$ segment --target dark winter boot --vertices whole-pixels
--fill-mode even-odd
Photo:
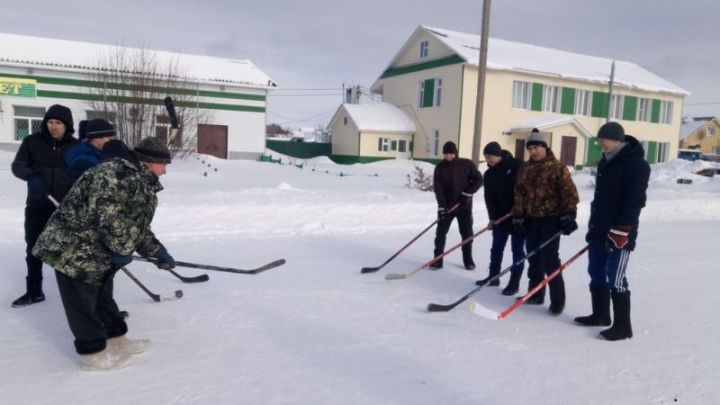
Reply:
[[[609,341],[613,341],[632,338],[633,337],[630,318],[630,291],[620,293],[618,292],[612,292],[612,298],[614,317],[614,322],[611,328],[601,331],[600,335]]]
[[[526,301],[526,304],[533,305],[540,305],[544,304],[545,290],[545,286],[539,290],[531,297]],[[534,281],[530,280],[528,288],[528,292],[532,290],[536,286],[539,284],[539,281]]]
[[[26,276],[26,294],[25,294],[14,301],[13,300],[12,307],[23,307],[35,303],[44,301],[45,297],[42,290],[42,276],[38,279],[32,279]]]
[[[443,268],[443,259],[439,259],[430,265],[429,268],[431,270],[438,270]]]
[[[550,294],[549,292],[550,300],[549,313],[554,316],[558,316],[563,312],[565,305],[566,298],[564,285],[564,281],[561,274],[549,282],[549,286]]]
[[[511,296],[516,295],[519,289],[519,285],[522,274],[522,272],[513,272],[507,285],[502,291],[502,294],[506,296]]]
[[[610,312],[610,290],[606,287],[590,287],[592,307],[592,314],[588,316],[578,317],[574,319],[577,324],[584,326],[607,326],[611,325]]]
[[[498,275],[500,270],[496,269],[493,269],[489,270],[489,276],[484,279],[476,281],[476,285],[481,286],[486,286],[495,287],[500,285],[500,282],[498,278],[494,280],[488,284],[489,280]]]
[[[472,257],[472,254],[470,249],[463,249],[463,261],[465,269],[471,271],[475,269],[475,265],[474,261]]]

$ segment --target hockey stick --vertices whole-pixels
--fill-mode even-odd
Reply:
[[[166,96],[164,100],[164,104],[167,111],[171,126],[168,144],[172,145],[179,131],[179,123],[172,98],[170,96]]]
[[[555,278],[565,269],[589,249],[589,245],[586,246],[569,259],[549,275],[541,282],[523,296],[516,299],[516,301],[510,306],[504,310],[498,313],[494,313],[476,302],[471,302],[471,311],[479,315],[490,319],[501,320],[505,318],[530,299],[535,294],[552,280]]]
[[[499,273],[491,278],[484,284],[477,287],[453,303],[446,305],[431,303],[427,305],[427,311],[432,312],[446,312],[451,310],[481,290],[485,285],[489,285],[493,281],[498,279],[514,267],[523,263],[524,261],[533,256],[550,243],[561,236],[563,231],[558,231],[558,232],[545,241],[540,245],[520,259],[504,269]]]
[[[279,259],[256,268],[252,269],[242,269],[210,265],[176,261],[176,266],[225,272],[240,274],[256,274],[282,265],[286,263],[286,259]],[[157,259],[153,258],[146,258],[139,256],[133,256],[133,260],[143,261],[153,263],[157,263]]]
[[[158,302],[171,300],[175,300],[181,298],[183,294],[182,290],[177,290],[171,295],[161,296],[152,292],[146,287],[128,270],[124,266],[120,269],[133,281],[149,296],[155,301]]]
[[[410,277],[416,273],[428,267],[432,264],[436,262],[455,250],[470,242],[478,236],[483,233],[490,229],[490,226],[487,226],[482,229],[469,237],[465,239],[442,254],[436,257],[425,263],[419,267],[407,273],[402,274],[394,273],[390,273],[385,276],[385,280],[395,280],[406,279]],[[511,215],[508,213],[494,222],[493,225],[495,225],[507,219]]]
[[[189,277],[183,276],[179,274],[171,269],[167,269],[167,271],[180,280],[185,283],[190,283],[205,282],[209,280],[209,276],[206,274],[202,274],[197,276]]]
[[[376,272],[381,269],[395,258],[408,247],[416,241],[439,222],[439,219],[437,219],[429,225],[409,242],[383,263],[379,266],[375,267],[364,267],[360,270],[362,274]],[[453,211],[460,206],[460,202],[451,207],[448,213]]]
[[[128,270],[124,267],[122,267],[123,272],[133,281],[146,293],[151,297],[154,301],[159,302],[163,300],[172,300],[181,298],[183,296],[183,292],[180,290],[176,290],[173,295],[161,296],[152,292],[141,282]],[[61,204],[54,198],[50,195],[47,195],[47,198],[54,204],[56,208]]]

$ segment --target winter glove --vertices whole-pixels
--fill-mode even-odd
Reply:
[[[176,264],[174,258],[170,255],[165,247],[161,245],[159,251],[154,255],[157,260],[156,265],[159,269],[166,270],[170,270],[175,268]]]
[[[110,259],[113,270],[118,270],[126,266],[131,263],[133,259],[131,255],[123,255],[113,254]]]
[[[619,226],[615,226],[610,229],[607,235],[608,239],[607,243],[609,250],[615,249],[620,250],[624,249],[627,244],[629,240],[629,235],[632,230],[632,226],[620,225]]]
[[[473,195],[469,193],[463,192],[461,193],[460,202],[461,204],[467,206],[471,205],[473,200]]]
[[[578,225],[575,219],[577,214],[574,212],[568,212],[559,218],[560,225],[560,229],[562,230],[564,235],[569,235],[578,229]]]
[[[525,233],[524,222],[524,218],[522,217],[513,217],[512,220],[513,231],[517,234],[521,235]]]

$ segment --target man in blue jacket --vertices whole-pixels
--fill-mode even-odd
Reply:
[[[99,164],[101,160],[101,152],[105,144],[116,136],[116,132],[114,128],[108,121],[101,119],[94,119],[87,122],[84,132],[84,140],[77,145],[71,148],[66,155],[66,162],[68,169],[68,175],[73,184],[86,170]]]
[[[79,142],[72,136],[74,129],[71,109],[61,105],[52,105],[45,114],[40,131],[24,138],[11,165],[12,173],[22,180],[27,182],[27,193],[24,228],[25,232],[27,273],[26,282],[26,293],[12,303],[12,307],[21,307],[46,300],[42,288],[42,262],[31,254],[31,250],[51,215],[55,211],[55,207],[48,197],[52,197],[59,202],[63,199],[73,184],[68,175],[65,160],[65,155],[69,149]]]
[[[630,252],[634,250],[638,233],[639,215],[646,202],[646,193],[651,168],[644,159],[644,151],[638,140],[624,132],[624,128],[616,122],[607,122],[598,131],[598,144],[603,151],[603,156],[598,165],[594,198],[591,207],[591,212],[586,240],[590,245],[589,252],[589,268],[592,315],[574,318],[576,323],[585,326],[607,326],[611,324],[610,313],[610,298],[612,298],[614,321],[611,328],[599,332],[603,338],[612,341],[632,338],[632,331],[630,317],[630,292],[626,276],[626,271]]]

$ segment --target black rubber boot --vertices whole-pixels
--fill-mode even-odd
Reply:
[[[550,294],[549,292],[550,300],[549,313],[554,316],[558,316],[563,312],[565,305],[566,298],[564,284],[564,280],[561,273],[560,275],[549,282],[549,286]]]
[[[526,302],[526,304],[533,305],[540,305],[544,304],[545,290],[545,286],[539,290],[530,298]],[[530,280],[528,287],[528,292],[530,291],[542,281],[534,281]]]
[[[443,259],[440,259],[430,265],[429,268],[431,270],[438,270],[443,268]]]
[[[578,317],[574,319],[577,324],[584,326],[607,326],[611,325],[610,310],[610,290],[605,287],[590,287],[592,310],[592,314],[588,316]]]
[[[484,279],[476,281],[476,285],[480,286],[484,286],[486,285],[491,287],[495,287],[500,285],[500,283],[499,278],[494,280],[488,284],[488,281],[499,274],[499,269],[495,270],[496,269],[493,269],[489,270],[489,276]]]
[[[614,322],[611,328],[601,331],[599,335],[610,341],[615,341],[625,339],[629,339],[633,336],[630,318],[630,291],[620,293],[616,292],[612,292],[612,298],[614,317]]]
[[[45,297],[42,290],[42,276],[38,279],[32,279],[26,276],[26,291],[27,291],[24,295],[13,301],[12,306],[16,308],[25,306],[44,301]]]
[[[522,272],[513,272],[507,285],[502,291],[502,294],[506,296],[511,296],[516,295],[519,289],[519,285],[522,274]]]

